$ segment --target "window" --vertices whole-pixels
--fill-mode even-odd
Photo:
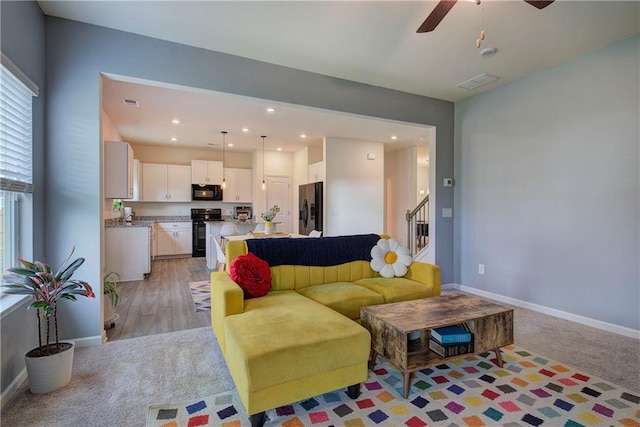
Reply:
[[[38,88],[2,53],[0,68],[0,264],[2,274],[8,268],[16,265],[18,256],[29,256],[23,251],[27,246],[21,238],[32,234],[32,221],[25,221],[24,218],[30,218],[33,187],[33,175],[32,98],[38,94]]]

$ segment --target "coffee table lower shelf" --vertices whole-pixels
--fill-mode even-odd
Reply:
[[[406,369],[396,366],[403,374],[403,396],[406,400],[409,391],[411,374],[415,371],[421,370],[431,366],[437,365],[452,360],[468,356],[486,352],[487,351],[475,352],[476,351],[449,357],[440,357],[434,353],[409,356],[409,364]],[[377,356],[385,356],[372,349],[370,355],[368,366],[369,370],[374,370],[377,358]],[[496,348],[489,351],[495,351],[498,366],[503,368],[503,360],[502,360],[500,348]]]

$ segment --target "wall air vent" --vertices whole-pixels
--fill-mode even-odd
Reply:
[[[123,99],[123,103],[127,106],[132,107],[139,107],[139,104],[137,100],[129,99]]]
[[[473,90],[477,88],[495,81],[499,79],[500,77],[485,73],[483,73],[456,86],[468,90]]]

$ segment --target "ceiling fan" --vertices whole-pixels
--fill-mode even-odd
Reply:
[[[457,0],[441,0],[436,6],[420,27],[418,28],[417,33],[430,32],[434,30],[451,9],[456,4]],[[550,5],[554,0],[543,1],[531,0],[523,0],[527,3],[539,9],[542,9]],[[481,0],[476,0],[476,4],[480,4]]]

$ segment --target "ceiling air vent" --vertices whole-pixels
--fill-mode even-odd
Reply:
[[[499,79],[500,77],[485,73],[484,73],[457,85],[458,87],[469,90],[473,90],[477,88],[490,83]]]
[[[129,99],[123,99],[123,103],[127,106],[132,107],[139,107],[139,104],[137,100]]]

